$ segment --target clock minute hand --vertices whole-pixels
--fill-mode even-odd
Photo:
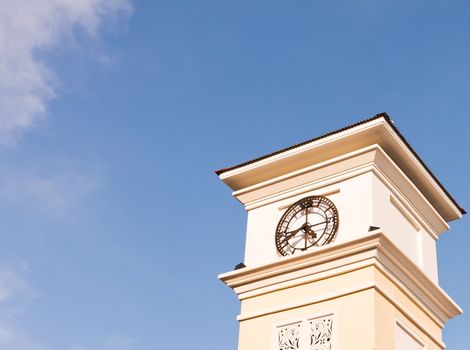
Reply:
[[[324,224],[328,222],[328,220],[326,221],[321,222],[314,224],[309,224],[308,226],[309,228],[319,225]]]

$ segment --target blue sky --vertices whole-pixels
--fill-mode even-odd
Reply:
[[[212,171],[285,147],[385,111],[434,172],[464,208],[470,209],[469,164],[470,137],[470,3],[463,1],[251,1],[11,0],[4,0],[0,14],[0,349],[27,350],[236,349],[238,303],[234,293],[215,278],[243,259],[245,212]],[[462,219],[438,241],[440,284],[466,310],[470,310],[470,283],[464,274],[470,265],[468,218]],[[464,315],[448,323],[443,337],[449,349],[469,349],[470,316]]]

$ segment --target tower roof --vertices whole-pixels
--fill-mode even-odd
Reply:
[[[249,187],[303,168],[377,143],[393,160],[419,189],[438,211],[447,222],[461,217],[466,212],[456,201],[431,171],[394,124],[386,113],[381,113],[359,122],[314,138],[268,154],[227,168],[220,169],[214,172],[234,191]]]

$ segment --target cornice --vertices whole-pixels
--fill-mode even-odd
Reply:
[[[266,183],[273,179],[278,179],[306,168],[329,160],[336,157],[376,144],[380,145],[399,167],[406,174],[432,205],[447,222],[460,218],[465,212],[455,201],[413,150],[402,136],[397,131],[387,118],[382,116],[340,131],[283,151],[244,165],[219,173],[220,178],[237,194],[248,188]]]
[[[335,185],[354,177],[370,172],[374,173],[392,192],[405,206],[428,231],[432,233],[434,238],[438,240],[438,235],[449,228],[448,224],[427,199],[394,161],[387,154],[380,145],[375,144],[296,171],[234,192],[233,195],[244,204],[246,210],[252,210],[262,206],[307,192]],[[308,178],[299,179],[303,176],[308,176]]]
[[[417,266],[392,243],[381,230],[375,230],[368,235],[352,241],[325,246],[313,251],[292,256],[279,258],[279,260],[265,265],[251,268],[245,268],[219,275],[219,278],[236,292],[240,300],[244,300],[280,290],[316,281],[330,278],[370,266],[374,266],[378,271],[397,287],[415,304],[441,327],[451,318],[463,313],[454,301]],[[384,288],[376,278],[372,283],[373,287],[383,292]],[[365,285],[357,285],[357,290],[361,289]]]

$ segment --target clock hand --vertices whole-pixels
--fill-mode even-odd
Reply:
[[[295,230],[291,231],[285,233],[285,239],[286,241],[290,239],[298,233],[299,231],[304,230],[305,233],[308,234],[314,238],[316,237],[316,235],[313,230],[311,230],[312,227],[327,223],[330,220],[328,220],[314,224],[310,224],[307,222],[305,222],[302,226]]]
[[[304,226],[303,226],[298,229],[288,232],[286,232],[285,237],[286,240],[288,240],[293,237],[293,236],[304,228]]]
[[[311,229],[311,227],[309,227],[307,232],[305,233],[308,234],[311,238],[315,239],[317,236],[314,230]]]
[[[331,221],[331,218],[330,218],[326,220],[325,221],[314,224],[309,224],[307,227],[307,232],[312,238],[316,238],[317,235],[316,235],[315,231],[311,229],[312,227],[317,226],[323,224],[324,224]]]
[[[310,228],[308,228],[306,232],[305,230],[304,237],[304,250],[308,249],[307,248],[307,235],[311,234],[310,233]]]
[[[307,240],[307,234],[311,236],[312,238],[316,238],[316,233],[311,228],[319,225],[324,224],[329,220],[321,222],[314,224],[308,224],[308,222],[307,222],[297,229],[289,232],[286,232],[285,240],[289,240],[291,238],[297,233],[302,230],[304,231],[305,235],[304,234],[305,244],[305,248],[306,250]]]
[[[304,230],[310,226],[308,225],[310,224],[306,223],[302,225],[302,226],[295,230],[288,232],[285,233],[285,239],[288,240],[294,236],[297,233],[302,230]]]
[[[328,220],[314,224],[309,224],[309,226],[308,224],[309,228],[319,225],[327,223],[329,220]]]

